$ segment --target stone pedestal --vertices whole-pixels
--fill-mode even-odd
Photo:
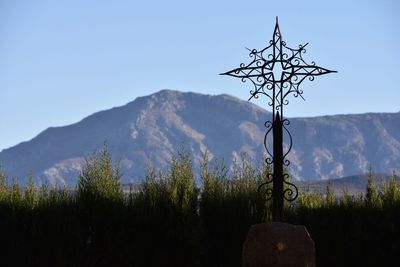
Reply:
[[[243,253],[242,257],[243,262],[242,267],[315,267],[315,248],[314,243],[305,227],[301,225],[295,225],[278,222],[270,222],[251,226],[243,246]]]

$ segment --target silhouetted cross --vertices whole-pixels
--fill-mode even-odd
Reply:
[[[267,196],[267,200],[273,199],[272,212],[273,221],[283,221],[283,212],[284,200],[293,201],[298,197],[298,190],[296,186],[289,181],[289,175],[283,171],[283,166],[289,166],[290,162],[286,158],[292,147],[292,137],[286,126],[289,125],[289,119],[283,119],[283,106],[290,102],[285,98],[293,93],[295,97],[302,96],[303,91],[299,89],[300,84],[307,78],[311,81],[317,76],[335,72],[318,66],[314,62],[307,64],[301,56],[306,52],[305,45],[300,45],[298,49],[289,48],[283,40],[279,27],[277,17],[272,41],[270,39],[269,46],[259,51],[255,49],[251,50],[249,56],[254,59],[247,65],[243,63],[237,68],[222,74],[240,78],[244,83],[248,80],[252,82],[255,89],[250,91],[251,95],[249,99],[258,98],[258,94],[266,95],[270,100],[268,104],[272,107],[272,121],[267,121],[265,124],[267,132],[264,138],[264,145],[268,154],[266,160],[267,164],[273,164],[273,174],[269,173],[266,181],[259,186],[259,190],[264,188]],[[283,148],[283,135],[284,131],[289,137],[288,150],[284,153]],[[273,135],[273,154],[268,147],[267,136],[272,133]],[[270,185],[272,182],[272,190]]]
[[[254,59],[248,64],[241,63],[240,67],[221,74],[241,78],[243,82],[250,80],[254,86],[254,90],[250,90],[251,97],[248,99],[257,98],[260,93],[270,98],[269,106],[273,106],[273,113],[280,110],[282,115],[283,105],[288,105],[288,100],[284,98],[293,93],[295,97],[302,96],[303,91],[299,89],[299,85],[308,77],[310,81],[314,80],[314,77],[325,74],[335,72],[315,65],[315,61],[308,65],[301,56],[306,52],[305,48],[308,43],[304,45],[299,45],[299,49],[294,49],[287,47],[285,42],[283,41],[278,22],[278,18],[276,18],[276,23],[272,40],[269,41],[269,46],[259,51],[255,49],[251,50],[249,56]]]

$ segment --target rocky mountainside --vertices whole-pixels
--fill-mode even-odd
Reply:
[[[253,104],[228,95],[219,95],[215,96],[164,90],[149,96],[141,97],[123,106],[96,113],[75,124],[62,127],[48,128],[30,141],[24,142],[0,152],[0,162],[9,177],[16,176],[24,183],[29,173],[53,183],[66,182],[71,185],[75,183],[85,157],[95,149],[101,148],[106,141],[112,157],[121,163],[124,183],[137,182],[145,177],[147,165],[150,161],[156,168],[167,168],[172,153],[182,144],[193,154],[193,162],[197,166],[205,150],[209,151],[211,158],[223,158],[228,164],[234,159],[239,159],[242,152],[260,161],[264,152],[263,141],[265,132],[264,121],[270,119],[271,114]],[[400,113],[371,113],[371,114],[327,116],[308,118],[291,118],[289,128],[293,136],[293,148],[290,154],[291,165],[290,170],[293,177],[298,180],[337,178],[366,172],[370,163],[376,172],[389,173],[394,169],[400,171]]]

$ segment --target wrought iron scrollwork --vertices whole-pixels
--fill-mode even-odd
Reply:
[[[277,19],[273,35],[273,39],[269,41],[269,45],[261,50],[246,48],[250,51],[249,56],[252,60],[249,64],[241,63],[239,67],[221,74],[240,78],[242,82],[250,81],[253,85],[254,89],[250,91],[250,96],[249,101],[253,98],[257,99],[260,94],[267,96],[269,99],[268,105],[273,107],[273,113],[278,110],[282,115],[283,106],[288,105],[290,101],[286,98],[290,95],[303,98],[303,91],[299,89],[300,84],[307,78],[312,82],[315,76],[323,75],[328,73],[337,72],[316,65],[313,60],[309,65],[302,56],[306,53],[305,47],[309,44],[301,45],[296,49],[288,47],[283,40]],[[276,73],[276,70],[281,70],[281,73]]]
[[[287,158],[287,156],[290,152],[292,148],[292,136],[290,132],[287,128],[288,127],[285,127],[290,125],[290,121],[288,119],[284,119],[282,122],[282,128],[284,129],[288,136],[289,137],[288,148],[284,155],[283,156],[283,166],[284,164],[287,168],[290,164],[290,162]]]
[[[267,176],[267,180],[259,185],[257,190],[259,193],[263,193],[266,197],[266,201],[268,201],[272,199],[273,195],[273,189],[272,185],[273,181],[273,175],[272,173],[268,173]]]
[[[283,176],[284,189],[283,192],[283,198],[288,201],[293,201],[297,198],[298,194],[298,189],[295,184],[289,182],[289,176],[286,172]],[[284,119],[281,125],[278,125],[278,127],[282,127],[285,131],[288,137],[288,143],[287,141],[288,146],[286,151],[283,155],[282,159],[282,164],[288,168],[291,162],[287,158],[287,156],[290,152],[292,148],[292,137],[290,132],[286,127],[290,125],[290,121],[288,119]],[[275,162],[274,156],[271,152],[268,146],[268,137],[273,131],[274,124],[270,121],[266,121],[265,126],[267,129],[264,139],[264,146],[267,153],[265,160],[266,163],[271,165]],[[262,192],[266,195],[266,200],[271,200],[273,195],[272,185],[274,177],[272,173],[267,174],[267,181],[260,184],[258,188],[258,192]]]
[[[273,122],[269,121],[266,121],[265,124],[264,124],[267,129],[267,131],[264,137],[264,146],[267,153],[267,155],[265,161],[268,164],[273,164],[273,155],[269,149],[268,146],[268,137],[272,131],[273,129]]]
[[[282,220],[283,200],[294,201],[298,195],[298,189],[293,183],[289,182],[289,175],[283,172],[283,166],[289,167],[290,163],[287,157],[292,148],[292,137],[288,128],[290,121],[283,118],[283,107],[289,104],[288,98],[290,95],[304,99],[302,95],[303,91],[299,89],[301,83],[306,79],[313,81],[315,77],[326,74],[336,72],[319,66],[313,61],[309,64],[303,59],[308,43],[304,45],[299,45],[297,49],[288,47],[282,38],[277,18],[272,38],[266,47],[260,50],[254,49],[248,49],[251,60],[249,64],[241,63],[239,67],[221,74],[239,78],[244,82],[250,81],[254,88],[250,92],[250,101],[252,98],[256,99],[261,95],[268,97],[268,106],[272,106],[272,120],[265,123],[267,130],[264,140],[264,146],[267,152],[266,163],[274,166],[274,173],[267,176],[267,180],[260,185],[258,190],[264,192],[268,200],[273,198],[273,218],[278,221]],[[269,150],[267,142],[268,136],[273,132],[273,144],[274,148],[273,153]],[[289,137],[287,151],[283,154],[283,132]]]
[[[298,189],[296,185],[290,182],[289,181],[289,174],[284,174],[284,178],[283,181],[284,185],[283,196],[285,200],[291,202],[297,199],[298,195]]]

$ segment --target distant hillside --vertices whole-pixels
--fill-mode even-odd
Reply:
[[[335,195],[340,196],[345,192],[351,195],[358,195],[365,194],[368,181],[368,174],[364,174],[360,175],[356,175],[342,178],[326,180],[316,180],[300,181],[294,182],[303,193],[308,190],[312,192],[319,192],[326,195],[326,190],[329,183],[332,187],[333,191]],[[378,187],[383,186],[384,184],[389,182],[391,175],[385,174],[374,174],[373,178],[374,184]],[[400,182],[400,177],[397,177],[399,182]]]
[[[112,157],[120,162],[123,172],[123,183],[140,181],[145,176],[147,163],[151,162],[156,168],[167,168],[171,156],[183,142],[192,155],[196,167],[206,149],[210,152],[211,158],[224,158],[227,163],[240,158],[241,152],[260,160],[264,152],[263,141],[265,131],[264,122],[271,119],[270,113],[253,104],[228,95],[207,95],[164,90],[149,96],[141,97],[123,106],[96,113],[75,124],[62,127],[48,128],[33,139],[0,152],[0,161],[8,176],[18,176],[24,182],[29,173],[55,183],[65,181],[69,184],[74,184],[84,161],[84,157],[107,141]],[[291,118],[290,130],[293,136],[293,149],[290,155],[292,176],[298,180],[337,178],[366,172],[370,163],[376,172],[390,173],[394,169],[400,171],[400,113],[378,113],[372,114],[325,116],[310,118]]]

